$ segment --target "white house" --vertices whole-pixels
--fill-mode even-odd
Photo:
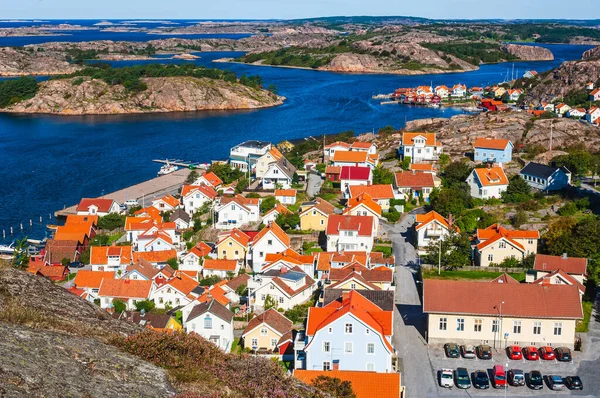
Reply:
[[[125,271],[126,267],[133,262],[132,253],[132,246],[120,246],[112,245],[110,246],[90,246],[90,263],[92,271],[110,271],[114,272],[121,271],[121,272]]]
[[[141,252],[155,252],[159,251],[170,250],[174,248],[174,243],[170,235],[166,232],[162,230],[159,230],[155,232],[153,231],[139,235],[138,238],[136,246],[135,244],[136,251]]]
[[[112,199],[92,198],[83,198],[78,205],[76,210],[78,215],[96,215],[100,217],[107,215],[110,213],[120,213],[121,211],[120,207],[118,203]]]
[[[199,285],[198,280],[191,277],[181,271],[175,271],[175,274],[165,283],[154,289],[150,296],[157,308],[173,308],[189,304],[195,298],[200,295],[193,292]]]
[[[509,100],[514,102],[518,101],[520,97],[523,93],[522,90],[518,89],[508,89],[507,92]]]
[[[73,281],[73,286],[77,289],[83,290],[87,293],[87,297],[88,301],[92,301],[97,297],[101,284],[104,279],[115,279],[115,271],[101,271],[79,270],[76,275],[75,279]]]
[[[362,185],[349,186],[349,197],[354,198],[362,194],[367,194],[377,203],[381,206],[382,211],[388,211],[390,208],[390,201],[395,198],[393,186],[390,184],[378,184],[374,185],[370,185],[366,186]],[[427,175],[431,177],[431,173]]]
[[[265,260],[265,265],[262,267],[261,272],[265,272],[271,270],[280,270],[285,267],[289,270],[291,270],[297,267],[309,276],[313,276],[315,273],[315,258],[314,254],[302,255],[290,248],[280,253],[271,253],[266,255]]]
[[[152,201],[152,207],[154,207],[161,212],[171,211],[179,207],[180,204],[178,199],[174,198],[172,195],[168,194],[164,196],[156,199]]]
[[[357,151],[343,151],[339,150],[334,153],[332,160],[332,165],[337,167],[350,166],[357,166],[374,168],[378,165],[377,155],[372,155],[367,152]]]
[[[475,168],[468,177],[466,181],[470,188],[470,193],[472,197],[481,199],[500,198],[502,192],[506,191],[509,183],[508,179],[502,168],[497,166],[484,168]]]
[[[554,112],[555,108],[554,104],[543,101],[542,101],[540,105],[540,109],[543,110],[547,112]]]
[[[570,112],[571,108],[569,105],[563,103],[559,103],[561,104],[556,105],[555,109],[556,113],[560,115],[565,115],[569,110]]]
[[[436,141],[436,133],[426,133],[416,132],[414,133],[404,132],[399,150],[399,152],[403,159],[406,157],[410,157],[412,163],[418,163],[420,162],[437,160],[442,152],[442,147],[441,143]]]
[[[355,185],[371,185],[373,176],[372,173],[372,169],[369,167],[357,166],[342,166],[340,176],[340,189],[344,194],[345,198],[349,198],[349,191],[348,187]]]
[[[280,203],[277,203],[275,207],[267,212],[262,218],[262,223],[267,224],[270,222],[275,222],[275,221],[280,214],[291,214],[293,213]]]
[[[278,188],[289,189],[292,184],[294,175],[296,172],[296,167],[284,158],[269,165],[262,178],[262,185],[264,189],[276,189]]]
[[[206,172],[197,179],[192,185],[204,185],[209,186],[215,189],[216,189],[223,184],[223,181],[213,172]]]
[[[217,192],[213,187],[206,185],[184,185],[181,192],[181,196],[183,201],[183,206],[186,212],[191,215],[201,208],[206,203],[211,203],[217,196]]]
[[[331,144],[325,145],[324,150],[324,157],[327,158],[332,159],[336,151],[340,150],[341,151],[349,151],[351,145],[345,142],[342,142],[338,141]]]
[[[221,278],[226,278],[228,274],[232,274],[236,275],[240,271],[240,266],[237,260],[219,259],[207,259],[204,258],[202,275],[205,278],[209,276],[215,275]]]
[[[294,189],[279,189],[275,190],[275,198],[281,203],[287,205],[291,205],[296,203],[296,197],[297,191]]]
[[[594,124],[598,124],[600,117],[600,107],[596,106],[594,106],[588,110],[586,114],[586,119],[589,123]]]
[[[451,214],[447,219],[434,211],[430,211],[429,213],[423,214],[415,214],[415,222],[414,226],[417,237],[418,248],[427,248],[431,242],[437,242],[444,239],[450,235],[452,231],[460,234],[460,229],[456,226],[453,223]]]
[[[204,242],[200,242],[186,253],[182,255],[179,267],[179,270],[186,271],[202,272],[202,264],[204,257],[209,255],[212,251],[212,248]]]
[[[327,251],[333,251],[337,252],[346,251],[364,251],[368,253],[372,250],[374,237],[375,237],[373,225],[373,217],[369,216],[359,216],[339,215],[331,214],[328,219],[326,232],[327,238]]]
[[[258,159],[272,149],[272,143],[253,140],[250,140],[242,143],[231,148],[229,160],[231,166],[239,169],[245,173],[253,169]]]
[[[349,199],[346,204],[346,208],[343,212],[343,215],[358,216],[369,216],[373,218],[373,230],[375,237],[378,234],[379,220],[382,214],[382,209],[380,205],[372,199],[370,195],[366,193],[364,193]]]
[[[225,352],[230,352],[232,344],[234,341],[233,313],[214,298],[209,301],[195,305],[192,309],[184,323],[184,327],[187,333],[195,333],[203,337],[211,342]]]
[[[523,76],[525,78],[534,78],[539,74],[534,70],[528,70],[530,71],[526,71]]]
[[[447,86],[443,85],[439,85],[441,86],[436,86],[434,91],[437,96],[443,99],[447,99],[450,94],[450,90]]]
[[[265,260],[267,254],[279,253],[284,251],[290,247],[291,239],[281,228],[277,223],[273,222],[268,224],[256,235],[254,237],[250,245],[249,256],[251,260],[251,265],[254,272],[260,272]]]
[[[255,174],[256,178],[263,178],[268,169],[271,164],[276,162],[283,158],[283,155],[276,147],[272,147],[269,151],[257,159],[255,169]]]
[[[457,84],[453,86],[452,95],[452,97],[458,98],[462,98],[466,96],[467,91],[467,87],[465,85],[461,84]]]
[[[366,152],[371,155],[373,155],[377,154],[377,146],[375,143],[369,142],[360,141],[356,141],[351,144],[350,149],[352,151],[357,151]]]
[[[593,89],[590,93],[590,97],[589,100],[593,102],[600,101],[600,88],[595,88],[597,89]]]
[[[104,309],[111,308],[113,307],[113,300],[117,299],[123,301],[126,305],[126,310],[136,310],[135,302],[147,300],[150,296],[155,285],[154,281],[150,280],[111,279],[102,279],[99,289],[98,296],[100,300],[100,307]]]
[[[573,108],[567,111],[567,116],[570,118],[582,118],[586,116],[586,110],[583,108]]]
[[[311,299],[313,291],[316,289],[316,282],[299,268],[294,268],[290,270],[285,266],[278,270],[274,269],[267,271],[248,280],[247,288],[252,299],[251,303],[254,308],[264,309],[266,300],[270,297],[275,303],[275,308],[282,308],[286,310],[290,309],[296,305],[302,304]]]
[[[217,215],[217,219],[216,228],[221,229],[229,229],[253,222],[260,222],[260,205],[261,199],[257,198],[246,198],[241,195],[236,195],[233,197],[221,197],[215,211]]]
[[[589,81],[591,82],[586,83],[585,88],[587,90],[594,90],[595,86],[594,82],[593,82]]]
[[[176,209],[169,217],[169,222],[174,223],[177,230],[184,230],[189,228],[193,226],[191,218],[189,214],[182,209]]]

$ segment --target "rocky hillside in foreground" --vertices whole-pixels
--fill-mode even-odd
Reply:
[[[282,105],[284,98],[264,90],[251,88],[241,84],[206,78],[182,77],[165,77],[140,79],[148,86],[146,90],[139,92],[131,92],[121,85],[109,85],[101,80],[85,77],[52,80],[41,83],[37,94],[32,98],[3,109],[4,112],[21,113],[36,113],[68,115],[117,114],[175,112],[189,111],[254,109]]]
[[[115,320],[98,307],[74,295],[47,279],[7,267],[0,262],[0,367],[0,397],[58,398],[68,397],[81,398],[168,398],[178,397],[197,398],[218,396],[235,398],[268,396],[274,398],[323,398],[321,393],[286,375],[281,366],[269,360],[245,354],[239,355],[225,354],[213,345],[200,337],[183,334],[165,334],[141,329],[124,321]]]
[[[582,59],[585,60],[600,59],[600,46],[593,48],[584,52]]]
[[[477,137],[489,137],[507,139],[511,140],[517,149],[521,145],[539,145],[549,150],[550,134],[550,123],[553,123],[553,150],[583,144],[589,151],[594,152],[600,151],[600,128],[574,120],[566,118],[540,119],[533,118],[531,114],[514,112],[506,113],[488,112],[477,115],[458,115],[448,119],[437,118],[431,119],[424,119],[408,122],[405,128],[409,131],[436,131],[444,146],[444,152],[454,157],[462,157],[467,152],[471,152],[473,143]]]

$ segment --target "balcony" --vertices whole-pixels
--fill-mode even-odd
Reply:
[[[427,236],[434,237],[439,237],[443,235],[444,231],[443,229],[439,228],[427,228],[426,231]]]
[[[298,332],[294,341],[294,350],[299,351],[303,351],[306,345],[306,338],[305,333],[301,331],[302,332]]]

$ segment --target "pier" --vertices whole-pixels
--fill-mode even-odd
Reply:
[[[184,168],[193,169],[204,169],[208,168],[209,164],[204,164],[196,162],[187,161],[179,159],[168,159],[164,160],[160,159],[154,159],[153,162],[164,164],[169,164]]]
[[[182,168],[172,173],[154,178],[149,180],[117,191],[99,197],[116,200],[120,205],[129,199],[137,199],[140,205],[145,206],[149,205],[153,199],[169,194],[178,194],[191,171],[189,168]],[[76,213],[77,204],[55,212],[55,217],[65,217]]]

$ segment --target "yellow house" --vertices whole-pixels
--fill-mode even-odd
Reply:
[[[329,215],[334,213],[335,208],[333,205],[321,198],[316,198],[314,201],[303,203],[300,210],[300,226],[302,230],[326,231],[327,223]]]
[[[265,351],[274,352],[281,338],[292,330],[292,321],[287,318],[274,309],[270,309],[265,312],[251,319],[248,324],[242,335],[243,342],[245,348],[249,348],[255,351]]]
[[[381,266],[370,269],[357,263],[353,263],[342,268],[335,268],[330,270],[328,279],[331,281],[332,285],[326,285],[326,288],[335,289],[340,289],[345,291],[350,290],[392,290],[393,274],[393,270],[385,266]]]
[[[495,224],[485,229],[478,229],[477,234],[476,259],[479,266],[484,267],[501,264],[505,260],[509,258],[514,258],[520,260],[529,255],[537,253],[537,244],[539,237],[539,231],[521,230],[509,230],[497,224]]]
[[[218,259],[223,259],[238,260],[238,262],[245,262],[246,255],[248,248],[250,237],[236,228],[234,228],[219,236],[219,239],[216,245]]]
[[[274,163],[281,159],[283,156],[280,151],[276,148],[272,146],[271,150],[266,153],[257,159],[255,169],[255,174],[257,178],[262,178],[267,171],[270,164]]]

